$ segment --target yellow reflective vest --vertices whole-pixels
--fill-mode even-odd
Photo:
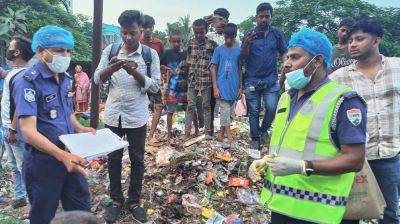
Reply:
[[[276,113],[270,145],[270,153],[275,153],[279,156],[284,156],[301,160],[320,160],[341,155],[340,151],[335,145],[331,137],[330,129],[332,118],[336,118],[336,114],[339,107],[342,94],[351,90],[350,88],[341,86],[331,81],[326,83],[313,93],[313,95],[303,104],[301,108],[288,123],[288,119],[290,108],[291,98],[285,93],[281,96]],[[354,172],[333,176],[312,175],[310,176],[299,175],[279,176],[275,177],[267,167],[266,169],[266,175],[263,189],[262,189],[260,202],[263,204],[267,203],[268,208],[273,211],[296,219],[319,223],[340,223],[345,211],[346,200],[351,189],[355,174]]]

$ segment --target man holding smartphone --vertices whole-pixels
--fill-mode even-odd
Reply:
[[[244,90],[248,107],[249,115],[251,141],[251,148],[260,149],[262,144],[268,145],[269,141],[269,136],[268,131],[274,118],[280,87],[278,81],[277,68],[277,53],[279,52],[282,64],[284,62],[287,49],[287,44],[283,32],[271,26],[270,25],[273,11],[272,6],[268,3],[261,3],[256,10],[256,21],[257,25],[255,29],[246,32],[242,45],[241,53],[245,61]],[[260,128],[259,118],[261,98],[263,98],[265,109],[265,114]]]
[[[127,10],[122,13],[118,19],[121,29],[120,33],[123,43],[121,48],[117,55],[113,57],[109,61],[109,56],[112,49],[111,45],[104,49],[100,62],[94,74],[94,80],[96,84],[108,81],[110,82],[109,93],[106,103],[105,116],[105,126],[122,138],[125,134],[129,143],[128,152],[130,158],[131,164],[130,182],[126,206],[135,219],[141,222],[146,222],[147,218],[145,210],[140,205],[140,201],[144,171],[144,153],[146,134],[146,126],[149,116],[148,109],[149,101],[147,96],[147,92],[155,93],[159,91],[160,85],[160,64],[158,54],[154,49],[150,49],[152,62],[149,68],[151,73],[150,77],[146,75],[148,67],[145,62],[142,52],[143,45],[139,41],[141,36],[144,19],[142,13],[136,10]],[[121,165],[123,153],[123,148],[108,154],[108,168],[110,183],[110,197],[113,201],[111,205],[106,209],[105,220],[109,223],[113,223],[117,220],[125,201],[121,186]]]

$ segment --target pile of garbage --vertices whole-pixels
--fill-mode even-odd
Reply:
[[[147,145],[145,155],[145,164],[146,170],[143,183],[142,198],[142,205],[147,211],[149,223],[264,223],[268,223],[270,214],[266,208],[259,205],[259,194],[262,183],[252,183],[247,177],[247,170],[252,161],[260,157],[260,153],[248,149],[248,126],[246,121],[237,120],[233,122],[232,132],[236,141],[228,148],[223,148],[224,144],[213,140],[204,140],[204,134],[184,142],[177,140],[170,144],[163,140],[166,133],[166,123],[165,116],[162,116],[155,138],[159,140],[159,144],[155,146]],[[108,195],[109,181],[108,181],[106,164],[104,160],[96,160],[91,163],[92,169],[92,175],[89,180],[92,196],[92,209],[99,218],[103,219],[106,207],[112,202]],[[123,158],[122,184],[126,196],[129,185],[130,162],[127,153]],[[179,136],[184,133],[184,114],[179,112],[174,119],[176,122],[173,127],[175,135]],[[128,211],[124,211],[118,223],[131,223],[132,219]],[[215,122],[217,131],[219,129],[218,118]]]
[[[259,205],[259,196],[262,186],[261,182],[254,183],[249,179],[247,174],[248,168],[254,159],[259,159],[265,152],[265,148],[261,151],[249,149],[249,130],[247,118],[241,118],[233,121],[231,128],[235,142],[228,147],[224,143],[213,140],[205,140],[203,135],[184,141],[179,138],[184,132],[184,112],[175,115],[174,119],[173,132],[176,137],[174,141],[166,142],[166,115],[162,116],[160,123],[155,134],[156,144],[152,145],[146,145],[145,154],[145,165],[146,169],[143,183],[142,196],[142,207],[147,211],[149,223],[165,223],[182,224],[189,223],[193,224],[200,223],[212,224],[269,223],[270,219],[270,211],[265,207]],[[105,209],[113,202],[109,197],[109,183],[106,158],[99,158],[90,162],[90,174],[88,181],[91,194],[92,212],[104,223]],[[0,174],[0,195],[10,199],[13,195],[11,172],[3,170]],[[26,208],[14,210],[6,203],[0,204],[0,220],[8,220],[11,216],[22,220],[26,213]],[[129,186],[130,162],[126,149],[122,161],[122,173],[121,177],[122,188],[126,198]],[[117,223],[134,223],[132,215],[124,208]],[[215,118],[215,129],[219,131],[219,119]],[[60,205],[58,212],[62,211]]]

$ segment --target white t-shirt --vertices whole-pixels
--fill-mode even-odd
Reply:
[[[215,32],[210,32],[205,36],[211,40],[215,41],[219,46],[223,45],[225,41],[224,39],[224,35],[223,34],[219,34]],[[238,38],[237,36],[235,42],[234,47],[239,47],[239,48],[241,47],[241,43],[239,39]]]
[[[11,127],[10,108],[10,92],[9,83],[12,77],[19,73],[21,71],[27,68],[28,67],[19,67],[21,68],[16,68],[11,70],[7,75],[4,82],[3,92],[1,102],[1,114],[2,126],[6,128],[10,128]]]

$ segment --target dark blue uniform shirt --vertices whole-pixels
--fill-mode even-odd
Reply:
[[[250,84],[255,86],[261,81],[271,86],[276,82],[277,78],[277,61],[278,51],[281,55],[287,51],[287,44],[283,32],[271,26],[270,26],[268,34],[262,39],[253,40],[249,46],[249,55],[245,63],[245,69],[246,73],[244,77],[245,84]],[[248,34],[253,31],[257,32],[261,31],[258,25],[254,30],[250,30],[245,33],[244,37],[247,37]]]
[[[59,73],[59,83],[57,84],[52,72],[42,62],[38,62],[32,67],[26,70],[15,78],[13,82],[12,94],[16,105],[17,118],[29,116],[35,116],[37,119],[37,130],[48,139],[59,147],[64,147],[59,138],[60,135],[74,133],[73,125],[70,117],[73,109],[72,98],[68,96],[68,93],[71,89],[71,77],[66,73]]]
[[[361,144],[366,142],[366,127],[367,119],[366,115],[367,111],[366,106],[363,102],[361,98],[358,96],[349,97],[351,95],[346,93],[344,100],[339,108],[337,115],[337,120],[336,131],[331,130],[331,135],[333,139],[336,146],[340,149],[340,145]],[[298,90],[291,88],[288,93],[292,100],[291,101],[289,117],[288,118],[290,122],[293,117],[299,111],[301,107],[312,95],[317,90],[323,85],[332,80],[327,77],[310,91],[306,93],[297,100],[297,94]],[[351,117],[349,118],[346,112],[353,109],[360,109],[362,117],[361,123],[355,126],[351,121]]]

